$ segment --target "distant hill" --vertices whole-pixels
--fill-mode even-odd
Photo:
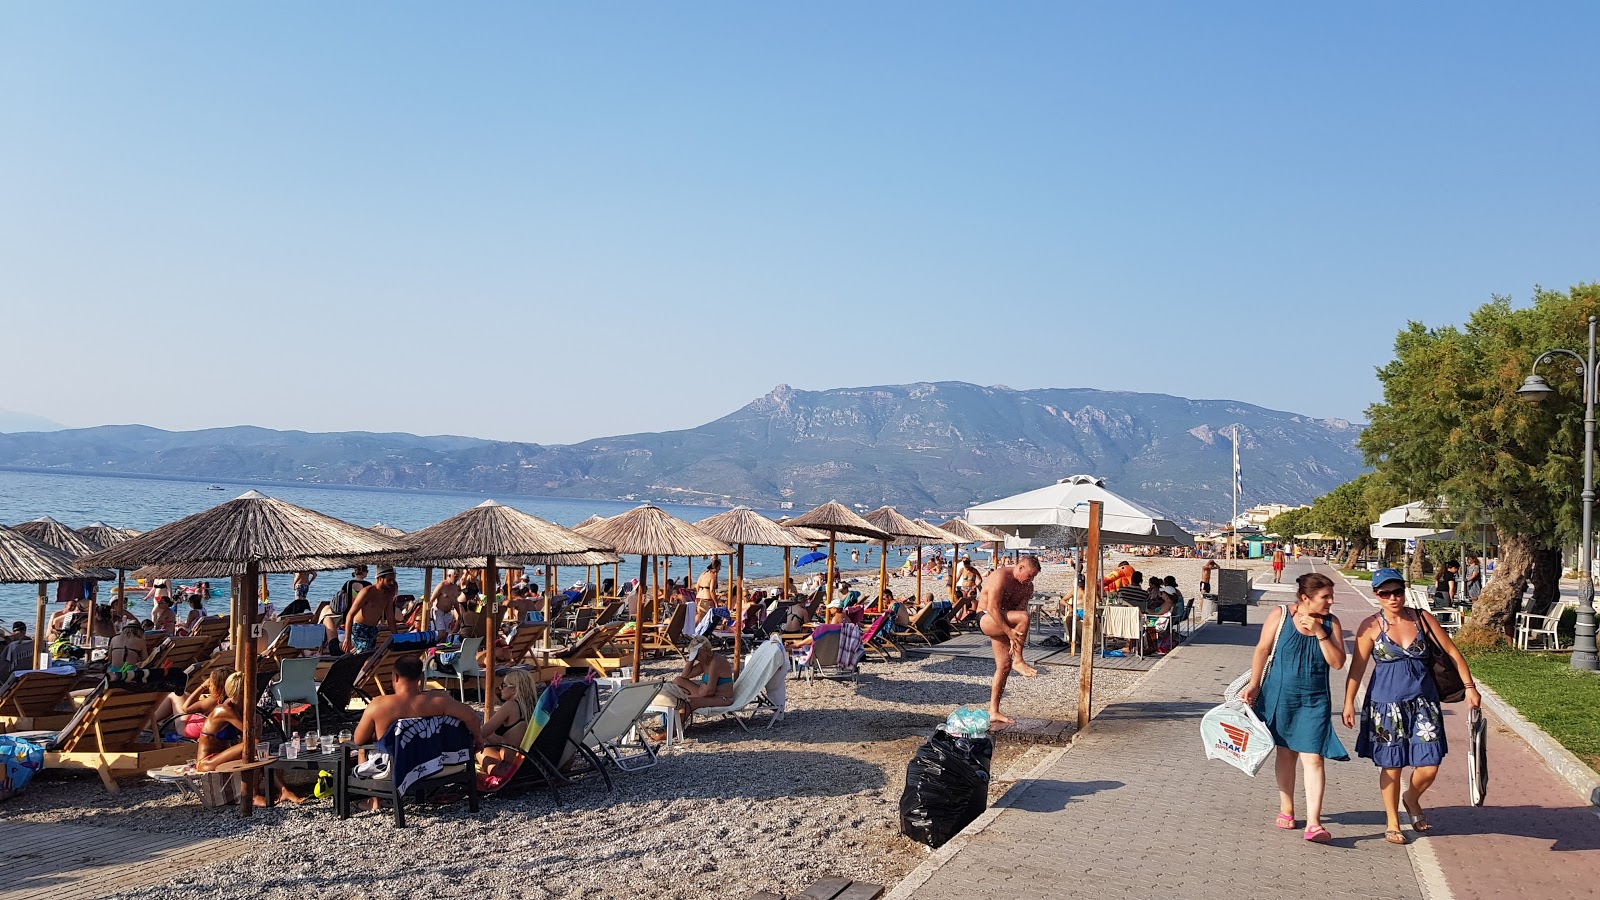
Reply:
[[[0,433],[57,431],[65,428],[66,426],[43,417],[27,413],[4,409],[0,409]]]
[[[1226,521],[1231,510],[1231,427],[1238,425],[1247,504],[1266,502],[1304,503],[1360,473],[1363,462],[1354,444],[1360,428],[1339,419],[1318,419],[1227,400],[1192,400],[1165,395],[1071,389],[1022,390],[944,382],[807,392],[782,385],[734,413],[693,429],[618,436],[565,445],[498,442],[461,437],[363,433],[310,433],[242,427],[173,433],[142,426],[109,426],[44,433],[0,435],[0,465],[114,473],[498,492],[511,494],[651,500],[772,508],[788,501],[798,510],[831,499],[873,506],[888,502],[906,511],[944,513],[1084,472],[1104,477],[1110,488],[1185,522]]]

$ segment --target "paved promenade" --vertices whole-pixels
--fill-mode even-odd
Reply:
[[[1498,727],[1491,741],[1490,807],[1475,809],[1466,804],[1463,755],[1452,752],[1439,782],[1429,796],[1435,833],[1404,848],[1385,843],[1376,769],[1353,754],[1354,735],[1338,728],[1352,761],[1329,763],[1324,822],[1335,839],[1325,846],[1307,843],[1300,834],[1271,827],[1278,808],[1270,761],[1255,780],[1218,761],[1205,761],[1197,727],[1202,714],[1217,703],[1226,684],[1246,668],[1259,625],[1280,595],[1271,592],[1251,613],[1251,627],[1210,624],[1145,678],[1133,696],[1100,712],[1091,731],[1012,794],[1013,803],[940,855],[943,864],[917,869],[891,896],[941,899],[970,897],[1055,898],[1128,896],[1231,900],[1241,897],[1461,898],[1518,895],[1525,898],[1594,897],[1600,865],[1600,821],[1517,737]],[[1349,630],[1374,610],[1368,600],[1324,564],[1317,567],[1337,582],[1335,611]],[[1449,726],[1454,747],[1465,748],[1464,710],[1454,710]],[[1342,702],[1343,672],[1334,674],[1335,711]],[[1311,565],[1301,563],[1284,574],[1287,582]]]

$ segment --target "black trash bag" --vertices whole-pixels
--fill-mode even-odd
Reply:
[[[906,782],[900,801],[900,825],[903,835],[937,849],[986,811],[993,747],[990,738],[951,737],[942,724],[919,749],[907,768]]]

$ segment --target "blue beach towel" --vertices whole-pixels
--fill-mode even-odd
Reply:
[[[0,776],[0,800],[8,799],[23,790],[34,774],[43,767],[44,750],[36,744],[14,737],[0,735],[0,758],[4,763],[4,769]]]

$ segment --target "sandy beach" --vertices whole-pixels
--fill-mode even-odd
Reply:
[[[898,834],[898,804],[906,764],[921,740],[958,705],[985,703],[992,666],[986,661],[914,654],[901,662],[867,662],[857,683],[790,681],[787,716],[769,730],[762,719],[748,734],[731,721],[699,725],[651,771],[615,774],[617,791],[608,795],[597,778],[564,791],[565,806],[557,808],[545,792],[487,799],[476,817],[462,804],[418,810],[405,830],[394,830],[389,814],[362,814],[340,823],[324,802],[261,811],[247,822],[230,810],[207,810],[168,787],[127,778],[119,795],[107,795],[94,778],[47,771],[0,812],[5,819],[103,824],[205,837],[238,836],[250,842],[251,851],[237,860],[182,871],[170,884],[127,894],[138,899],[233,897],[242,883],[259,897],[320,897],[515,896],[542,898],[744,896],[759,890],[798,891],[822,876],[839,873],[891,885],[926,857],[927,849]],[[1076,715],[1078,669],[1059,665],[1032,679],[1012,678],[1006,709],[1017,715],[1071,720]],[[1045,748],[1001,740],[995,751],[993,796],[1003,792]],[[1140,557],[1134,564],[1151,574],[1174,574],[1188,592],[1197,585],[1200,561]],[[1135,690],[1140,672],[1099,671],[1096,677],[1096,698],[1109,701]],[[1039,588],[1058,591],[1069,581],[1064,567],[1051,566],[1040,577]],[[675,660],[647,665],[647,677],[676,674]]]

